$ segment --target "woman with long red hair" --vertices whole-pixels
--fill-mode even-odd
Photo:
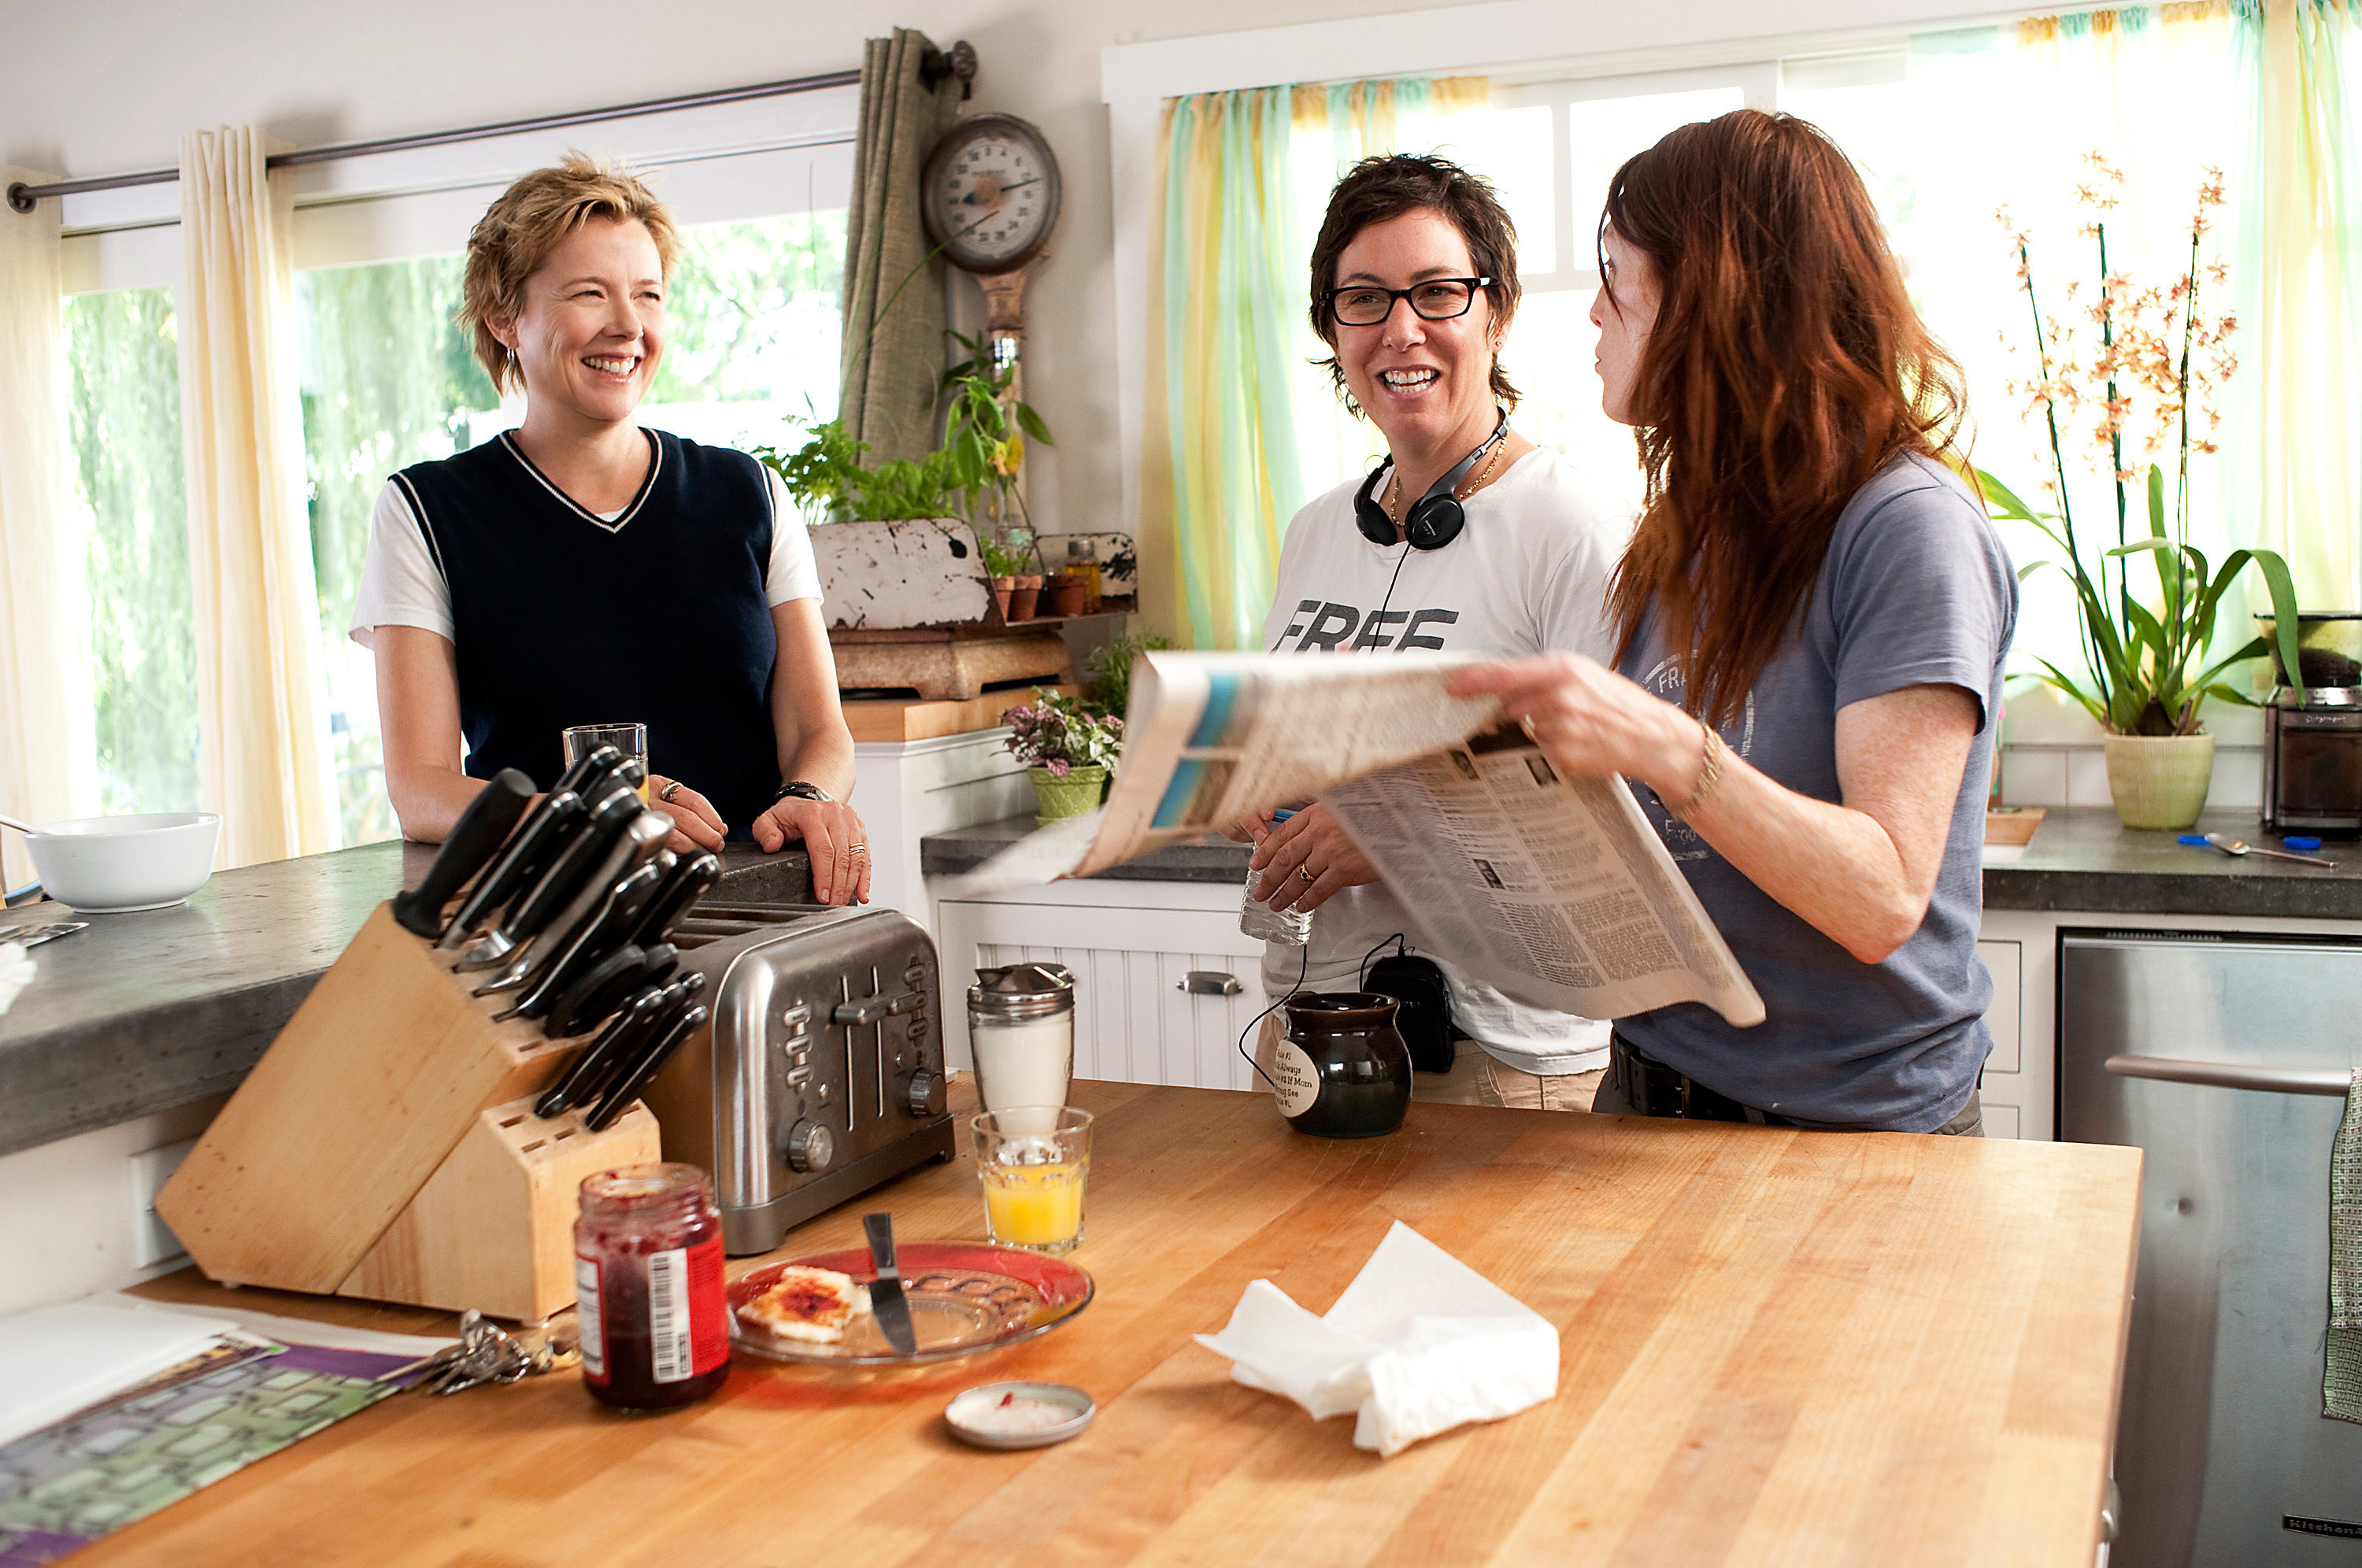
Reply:
[[[2008,557],[1971,489],[1950,466],[1963,409],[1959,370],[1919,322],[1859,172],[1820,131],[1793,116],[1745,110],[1680,128],[1624,164],[1612,182],[1598,244],[1602,283],[1592,311],[1606,413],[1636,428],[1648,488],[1646,507],[1610,591],[1618,646],[1613,668],[1569,653],[1498,663],[1463,674],[1457,690],[1496,693],[1562,772],[1626,778],[1767,1004],[1766,1022],[1736,1029],[1703,1005],[1683,1004],[1617,1021],[1597,1110],[1867,1130],[1979,1132],[1978,1076],[1991,1043],[1981,1019],[1992,983],[1977,957],[1983,805],[2017,590]]]

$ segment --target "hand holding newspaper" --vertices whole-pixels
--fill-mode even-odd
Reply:
[[[1134,668],[1122,758],[1106,807],[1031,834],[955,884],[967,897],[1085,875],[1279,806],[1319,798],[1329,806],[1407,910],[1418,944],[1523,1001],[1596,1018],[1620,1017],[1686,1000],[1705,1003],[1736,1026],[1762,1021],[1763,1004],[1621,779],[1564,779],[1520,731],[1499,729],[1499,700],[1451,698],[1444,690],[1452,672],[1479,659],[1418,653],[1369,657],[1149,652]]]

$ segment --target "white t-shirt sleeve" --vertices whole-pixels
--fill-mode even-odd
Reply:
[[[772,606],[800,599],[819,600],[822,597],[807,525],[785,490],[783,481],[776,471],[766,468],[772,508],[773,534],[767,580],[767,602]]]
[[[403,487],[389,479],[374,506],[367,551],[349,629],[351,639],[364,647],[371,646],[374,628],[382,625],[406,625],[427,630],[457,642],[447,582],[429,548],[423,525],[414,514]]]
[[[1542,583],[1539,617],[1542,648],[1580,653],[1602,664],[1612,665],[1617,633],[1607,605],[1607,591],[1635,521],[1625,500],[1573,465],[1562,462],[1553,466],[1550,511],[1572,525],[1555,566]]]

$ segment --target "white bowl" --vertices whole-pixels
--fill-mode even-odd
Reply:
[[[218,814],[198,813],[150,813],[76,819],[43,824],[24,841],[47,896],[71,905],[79,913],[120,912],[164,908],[182,903],[209,879],[220,827]]]

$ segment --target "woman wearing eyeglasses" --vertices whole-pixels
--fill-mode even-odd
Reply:
[[[1983,803],[2017,589],[2006,553],[1972,491],[1947,464],[1962,414],[1959,371],[1918,320],[1860,175],[1821,132],[1795,118],[1745,110],[1678,129],[1618,170],[1607,196],[1595,321],[1605,411],[1638,429],[1650,498],[1611,594],[1617,641],[1611,659],[1560,653],[1465,673],[1457,690],[1500,695],[1562,773],[1629,778],[1680,867],[1766,1001],[1766,1022],[1738,1030],[1695,1003],[1619,1019],[1600,1110],[1843,1129],[1976,1133],[1991,980],[1978,958]]]
[[[1518,396],[1499,358],[1519,298],[1514,227],[1486,182],[1442,159],[1393,155],[1361,161],[1336,186],[1310,261],[1311,310],[1340,397],[1385,436],[1388,457],[1374,472],[1310,502],[1289,524],[1264,638],[1266,649],[1307,653],[1436,650],[1510,657],[1560,649],[1603,660],[1615,651],[1603,593],[1630,525],[1630,509],[1554,452],[1536,447],[1507,423]],[[1316,801],[1286,822],[1241,823],[1231,836],[1260,839],[1253,863],[1275,887],[1274,908],[1315,911],[1308,950],[1271,944],[1263,967],[1265,988],[1275,999],[1294,988],[1353,990],[1372,949],[1407,929],[1403,911],[1326,809]],[[1455,1027],[1466,1037],[1451,1074],[1417,1079],[1418,1098],[1584,1110],[1606,1057],[1606,1025],[1524,1005],[1446,966]],[[1278,1035],[1277,1015],[1265,1021],[1265,1053]]]

